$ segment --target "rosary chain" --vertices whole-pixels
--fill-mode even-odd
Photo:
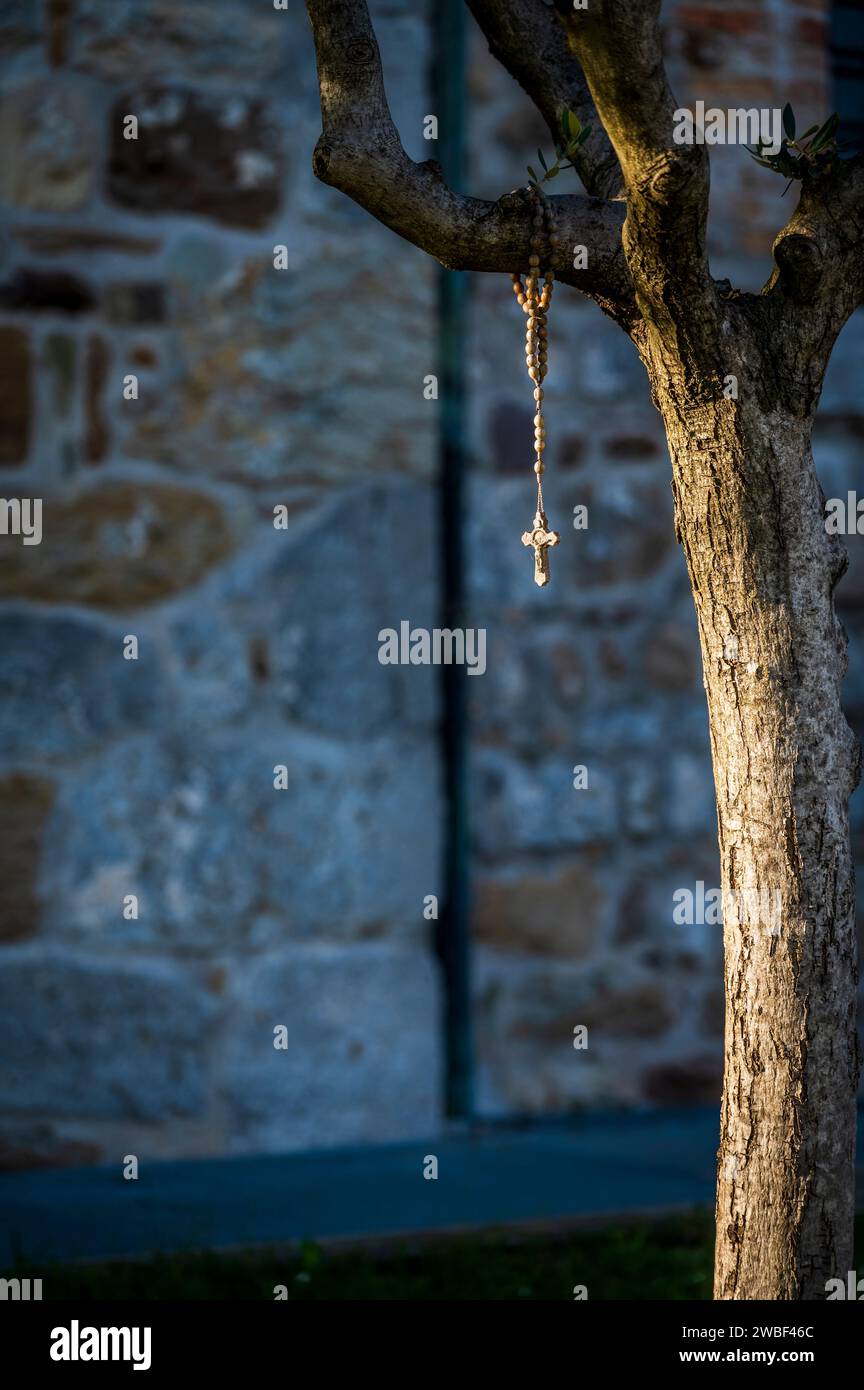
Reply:
[[[551,206],[540,189],[532,185],[531,192],[534,202],[528,274],[523,285],[521,273],[511,274],[514,294],[527,317],[526,330],[526,364],[529,376],[534,383],[533,395],[536,406],[534,421],[535,474],[537,478],[538,512],[543,512],[542,477],[544,466],[542,457],[546,440],[542,403],[544,398],[542,383],[547,373],[548,345],[547,315],[551,300],[555,276],[551,266],[554,262],[557,240]],[[549,261],[545,274],[540,270],[540,255],[544,239]]]

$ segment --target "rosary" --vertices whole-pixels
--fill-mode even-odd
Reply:
[[[534,581],[539,587],[548,584],[550,578],[548,549],[559,543],[559,533],[549,530],[546,514],[543,508],[542,475],[544,471],[542,456],[545,445],[545,424],[542,411],[543,391],[542,386],[547,370],[547,330],[546,317],[551,299],[555,275],[551,268],[546,270],[541,291],[540,250],[542,233],[545,225],[547,249],[550,263],[554,261],[554,253],[557,242],[551,208],[538,186],[532,184],[530,188],[534,203],[529,270],[523,285],[520,273],[512,273],[513,290],[527,317],[526,334],[526,363],[529,376],[534,383],[533,397],[536,404],[534,423],[535,473],[537,480],[537,507],[532,528],[522,535],[522,545],[534,547]]]

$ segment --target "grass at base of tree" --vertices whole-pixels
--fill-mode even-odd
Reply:
[[[290,1301],[397,1300],[422,1301],[573,1300],[576,1285],[585,1285],[589,1300],[678,1300],[711,1298],[713,1218],[706,1212],[650,1223],[645,1221],[536,1237],[502,1232],[394,1247],[385,1254],[372,1252],[329,1253],[312,1243],[284,1256],[262,1251],[225,1255],[212,1253],[158,1257],[153,1260],[82,1265],[55,1265],[39,1270],[19,1270],[43,1279],[43,1300],[141,1301],[274,1300],[276,1286],[285,1286]],[[864,1221],[859,1217],[857,1228],[858,1249],[864,1244]]]
[[[424,1243],[410,1242],[381,1251],[329,1252],[312,1243],[284,1255],[268,1251],[228,1254],[205,1253],[156,1257],[152,1260],[20,1269],[20,1274],[43,1278],[43,1300],[144,1301],[274,1300],[276,1287],[284,1285],[289,1301],[398,1300],[418,1301],[573,1300],[575,1285],[585,1285],[589,1300],[682,1300],[711,1298],[713,1219],[701,1212],[651,1223],[642,1221],[544,1236],[496,1232]],[[864,1241],[864,1225],[859,1217],[857,1232],[859,1249]]]

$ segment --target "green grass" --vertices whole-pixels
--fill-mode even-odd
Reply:
[[[574,1285],[587,1285],[588,1298],[709,1298],[711,1281],[712,1222],[702,1214],[653,1225],[641,1224],[575,1232],[562,1236],[529,1237],[498,1233],[388,1249],[387,1253],[328,1254],[312,1243],[284,1257],[258,1252],[236,1255],[205,1254],[159,1257],[151,1261],[89,1265],[57,1265],[42,1270],[44,1299],[141,1300],[274,1300],[274,1286],[285,1285],[289,1300],[572,1300]]]
[[[655,1223],[642,1222],[540,1237],[500,1233],[443,1240],[421,1246],[416,1243],[382,1253],[327,1253],[313,1243],[283,1257],[270,1253],[184,1255],[98,1265],[56,1265],[19,1273],[43,1277],[43,1300],[127,1300],[131,1301],[274,1300],[274,1287],[284,1284],[290,1301],[395,1300],[446,1301],[481,1300],[572,1300],[574,1285],[585,1285],[590,1300],[671,1300],[711,1298],[713,1219],[702,1212]],[[859,1217],[857,1232],[859,1250],[864,1242],[864,1221]]]

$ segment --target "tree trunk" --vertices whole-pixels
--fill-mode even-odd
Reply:
[[[848,834],[848,799],[858,780],[858,747],[840,707],[840,688],[846,665],[846,635],[834,612],[833,590],[847,563],[843,544],[824,530],[824,501],[810,452],[811,413],[724,399],[689,405],[677,384],[652,378],[671,447],[677,535],[685,549],[697,613],[708,705],[717,806],[724,912],[726,999],[724,1087],[718,1165],[715,1297],[719,1299],[823,1299],[826,1281],[852,1268],[855,1108],[858,1071],[853,871]]]
[[[685,547],[699,624],[717,796],[726,959],[726,1055],[717,1203],[716,1297],[724,1299],[817,1299],[851,1267],[856,1079],[854,887],[848,832],[848,799],[858,779],[859,750],[839,707],[847,641],[833,609],[833,590],[846,565],[844,547],[824,530],[824,503],[810,453],[810,430],[831,348],[843,325],[864,299],[864,155],[841,160],[835,140],[816,136],[793,168],[802,190],[798,205],[773,246],[775,270],[760,295],[744,293],[711,276],[707,248],[709,164],[705,145],[679,145],[672,135],[678,108],[664,68],[660,0],[594,0],[586,10],[555,0],[554,13],[534,0],[468,0],[493,49],[534,100],[557,141],[566,110],[599,127],[571,156],[589,196],[552,198],[556,235],[549,248],[555,274],[591,297],[630,335],[645,364],[670,445],[678,538]],[[316,41],[324,129],[315,154],[316,173],[452,269],[513,270],[527,267],[533,246],[529,199],[511,194],[490,205],[449,189],[435,161],[413,164],[401,145],[387,102],[366,0],[306,0]],[[572,266],[573,245],[589,249],[585,270]]]

